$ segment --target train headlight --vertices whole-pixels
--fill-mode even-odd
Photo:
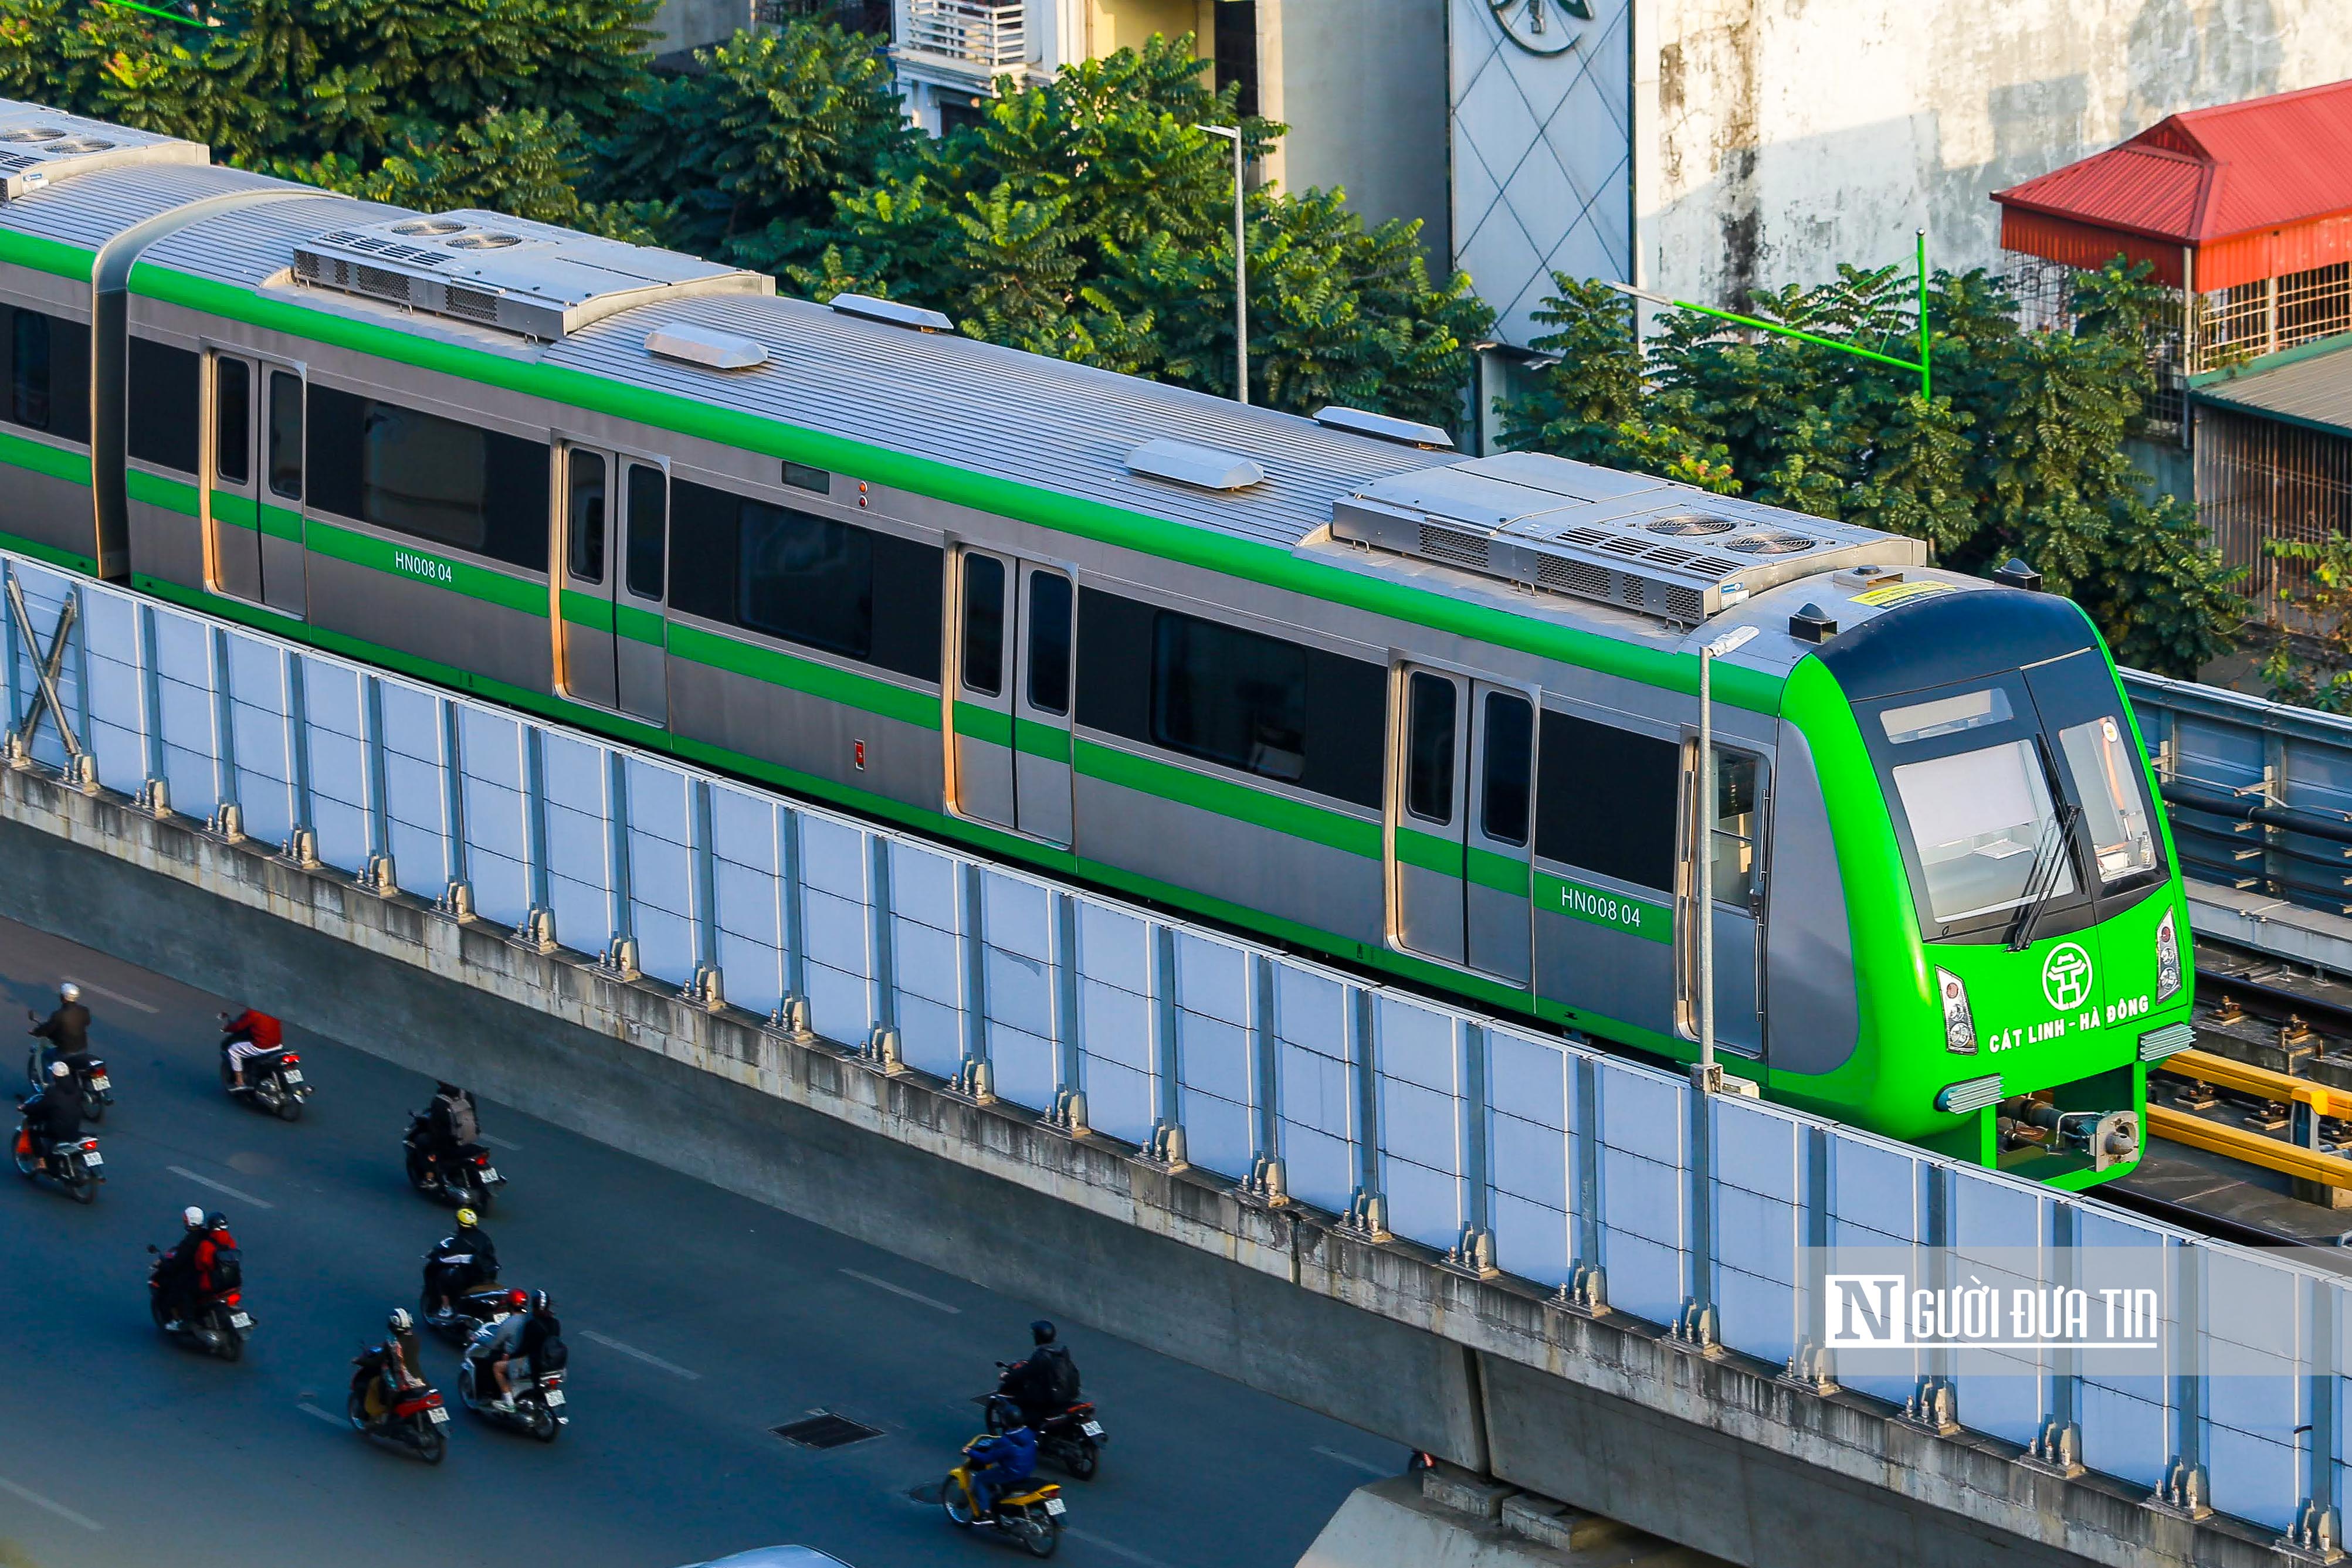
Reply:
[[[2155,1001],[2160,1004],[2169,999],[2182,988],[2183,974],[2175,921],[2175,911],[2168,908],[2159,922],[2156,934],[2157,983]]]
[[[1977,1037],[1965,988],[1961,981],[1948,971],[1938,967],[1935,972],[1943,1017],[1947,1051],[1953,1053],[1974,1054],[1978,1050]]]

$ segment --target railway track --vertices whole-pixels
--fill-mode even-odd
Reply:
[[[2150,1151],[2135,1173],[2103,1191],[2123,1206],[2228,1239],[2258,1245],[2325,1245],[2340,1251],[2352,1270],[2352,983],[2250,947],[2200,936],[2195,943],[2197,1045],[2152,1075],[2149,1090]]]

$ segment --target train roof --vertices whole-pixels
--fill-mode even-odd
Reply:
[[[417,361],[447,364],[436,343],[580,374],[646,394],[648,410],[684,403],[824,435],[1245,541],[1318,556],[1544,621],[1670,647],[1724,612],[1783,583],[1859,568],[1916,569],[1927,559],[1921,541],[1549,456],[1522,453],[1475,458],[1415,443],[1444,434],[1407,425],[1396,439],[922,328],[947,320],[876,301],[820,304],[767,294],[768,280],[685,256],[478,213],[428,214],[339,197],[257,202],[201,218],[150,245],[139,264],[384,329],[417,343]],[[473,292],[521,293],[540,301],[537,331],[490,325]],[[440,256],[425,246],[493,228],[512,235],[509,259]],[[522,263],[531,254],[593,263],[554,292]],[[645,417],[683,429],[675,412]]]

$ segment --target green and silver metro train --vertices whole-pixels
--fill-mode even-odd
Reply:
[[[1694,1059],[1700,920],[1712,923],[1720,1046],[1729,1071],[1770,1098],[2067,1187],[2104,1179],[2137,1159],[2147,1065],[2186,1041],[2190,989],[2180,880],[2132,716],[2099,636],[2066,600],[1929,569],[1916,541],[1538,455],[1459,457],[1442,431],[1338,408],[1303,419],[965,340],[937,314],[853,296],[820,305],[775,297],[768,277],[483,212],[411,213],[208,166],[202,147],[8,103],[0,106],[0,337],[12,359],[0,424],[0,533],[9,548],[215,613],[1655,1058]],[[1697,789],[1698,649],[1745,629],[1749,640],[1714,663],[1715,789]],[[1711,859],[1712,906],[1697,910],[1700,855]]]

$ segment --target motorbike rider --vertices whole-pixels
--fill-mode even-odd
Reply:
[[[47,1041],[40,1053],[43,1069],[60,1059],[68,1061],[74,1071],[83,1071],[89,1061],[89,1036],[92,1015],[80,1000],[80,988],[75,982],[64,981],[58,988],[59,1004],[47,1019],[37,1022],[29,1033]]]
[[[1034,1474],[1038,1447],[1034,1430],[1023,1425],[1002,1434],[979,1437],[967,1450],[971,1485],[977,1518],[992,1516],[996,1500],[1013,1490],[1018,1482]]]
[[[244,1065],[248,1060],[278,1051],[283,1045],[282,1025],[278,1019],[247,1007],[233,1018],[225,1013],[220,1015],[224,1027],[223,1049],[225,1061],[230,1070],[233,1089],[245,1088]]]
[[[477,1143],[479,1136],[478,1119],[471,1094],[447,1082],[438,1082],[434,1097],[424,1116],[424,1129],[419,1146],[428,1164],[436,1164],[442,1155],[454,1155],[461,1147]]]
[[[383,1343],[370,1347],[360,1361],[362,1375],[368,1378],[363,1407],[370,1422],[381,1421],[391,1406],[392,1396],[401,1389],[421,1386],[424,1381],[417,1369],[421,1364],[421,1353],[415,1334],[413,1316],[405,1309],[394,1308],[386,1322],[387,1337]]]
[[[440,1240],[428,1254],[425,1266],[425,1293],[436,1305],[437,1317],[445,1320],[453,1310],[455,1298],[464,1291],[497,1279],[499,1268],[495,1246],[489,1235],[478,1226],[477,1213],[470,1207],[460,1207],[456,1213],[457,1230]]]
[[[509,1412],[515,1408],[509,1369],[510,1362],[520,1359],[534,1372],[550,1370],[548,1343],[561,1338],[561,1323],[551,1311],[551,1297],[542,1290],[530,1292],[513,1291],[518,1310],[499,1321],[489,1335],[468,1349],[467,1355],[488,1364],[499,1393],[492,1407]]]
[[[1032,1427],[1040,1427],[1045,1421],[1066,1411],[1079,1399],[1081,1385],[1078,1371],[1066,1346],[1059,1344],[1055,1323],[1039,1319],[1030,1325],[1034,1348],[1028,1358],[1005,1369],[998,1391],[1016,1403],[1024,1421]]]
[[[219,1254],[238,1249],[224,1215],[216,1212],[208,1216],[194,1206],[184,1210],[184,1235],[166,1258],[166,1330],[177,1329],[202,1301],[216,1291]]]
[[[81,1134],[83,1098],[73,1082],[73,1067],[62,1058],[48,1063],[47,1077],[41,1089],[19,1100],[19,1108],[34,1143],[35,1152],[44,1169],[48,1169],[52,1145],[78,1139]]]

